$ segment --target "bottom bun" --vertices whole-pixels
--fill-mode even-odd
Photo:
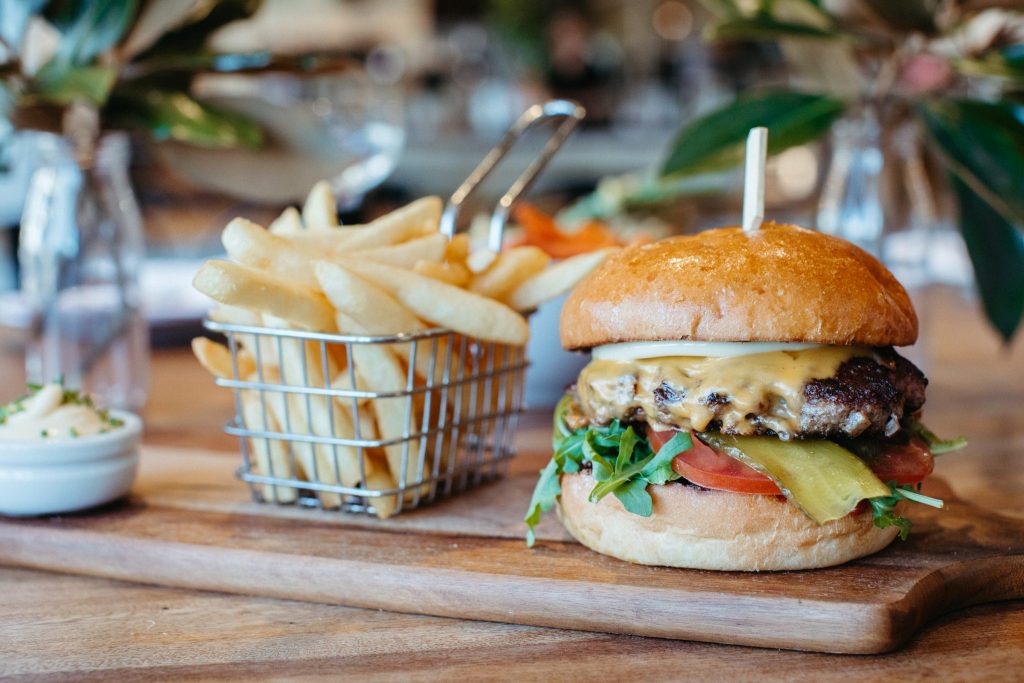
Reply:
[[[653,514],[648,518],[628,512],[614,496],[607,496],[594,505],[587,499],[596,482],[589,473],[562,474],[558,514],[565,528],[584,545],[597,552],[635,563],[686,568],[732,571],[791,570],[833,566],[877,552],[892,542],[898,532],[895,527],[879,528],[875,526],[869,509],[819,526],[793,505],[779,496],[737,494],[678,484],[652,485],[648,488],[653,500]]]

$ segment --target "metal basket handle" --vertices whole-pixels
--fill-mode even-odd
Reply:
[[[538,175],[542,171],[585,115],[585,109],[577,103],[569,100],[551,100],[545,103],[533,105],[526,110],[456,190],[449,199],[441,219],[440,231],[450,238],[454,235],[456,220],[466,199],[505,156],[526,131],[544,122],[561,119],[541,152],[523,172],[501,198],[491,215],[488,238],[488,248],[495,253],[501,250],[504,228],[513,204],[531,187]]]

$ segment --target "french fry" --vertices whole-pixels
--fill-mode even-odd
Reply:
[[[421,260],[416,262],[412,268],[413,272],[459,287],[464,287],[469,283],[471,275],[467,267],[458,262],[437,262]]]
[[[320,287],[330,302],[337,310],[356,320],[372,334],[393,334],[403,332],[414,332],[426,328],[421,321],[391,295],[340,265],[324,261],[314,261],[312,270]]]
[[[465,260],[465,264],[472,273],[477,274],[482,273],[488,269],[498,257],[498,253],[488,249],[479,249],[479,250],[469,253]]]
[[[309,261],[320,257],[317,252],[304,247],[291,240],[271,233],[260,226],[243,218],[235,218],[223,230],[221,238],[223,246],[230,257],[241,264],[270,272],[290,281],[311,287],[316,287],[316,281],[309,269]]]
[[[288,236],[303,232],[305,230],[300,213],[293,207],[288,207],[268,226],[268,230],[273,234],[281,236]]]
[[[353,228],[341,232],[353,231],[346,239],[346,247],[351,250],[359,250],[396,244],[418,236],[423,236],[437,231],[442,209],[442,203],[439,197],[432,196],[422,198],[377,219],[361,229]]]
[[[460,263],[464,265],[470,251],[470,239],[468,234],[464,233],[460,233],[452,236],[445,250],[444,259],[449,262]]]
[[[364,380],[368,389],[380,393],[391,393],[411,390],[408,377],[397,357],[386,347],[375,344],[355,344],[352,349],[353,359],[356,371]],[[378,431],[382,439],[400,439],[415,431],[417,427],[415,420],[410,423],[410,412],[414,413],[412,397],[404,397],[374,398],[370,404],[377,418]],[[405,442],[383,446],[386,455],[390,471],[395,480],[410,484],[423,477],[419,470],[418,449],[415,442]],[[338,325],[342,328],[365,334],[370,333],[356,321],[342,313],[338,313]],[[424,462],[424,468],[429,467],[429,463]],[[427,490],[424,486],[421,494]]]
[[[418,317],[469,336],[473,336],[485,340],[520,345],[525,343],[530,333],[526,319],[503,304],[479,295],[407,270],[370,262],[358,262],[353,260],[345,262],[344,267],[390,293]]]
[[[288,416],[286,429],[293,433],[350,439],[354,438],[353,422],[347,405],[344,411],[339,404],[329,397],[288,393],[286,397]],[[291,442],[302,459],[303,468],[311,481],[328,484],[341,483],[346,486],[355,487],[363,480],[359,449],[351,446],[328,444],[307,444],[300,442]],[[303,346],[301,340],[287,339],[282,341],[283,362],[282,367],[282,384],[304,386],[308,378],[303,376]],[[339,507],[342,499],[337,493],[321,492],[317,495],[325,507]],[[315,353],[306,353],[305,369],[309,375],[317,375],[320,365]],[[368,480],[373,470],[373,462],[363,453],[362,462]]]
[[[377,262],[400,267],[411,268],[419,261],[438,262],[444,257],[447,239],[443,234],[435,233],[412,239],[395,245],[366,249],[356,253],[355,258],[371,260]]]
[[[209,311],[208,317],[213,321],[235,325],[256,326],[262,326],[262,316],[258,312],[243,308],[219,303]],[[234,333],[239,346],[247,350],[257,364],[276,364],[272,339],[266,336],[243,333]]]
[[[279,478],[290,478],[294,476],[289,465],[285,444],[280,439],[254,438],[249,439],[259,469],[264,475]],[[241,395],[242,416],[247,428],[258,431],[279,432],[280,428],[276,423],[271,412],[265,411],[258,393],[247,389]],[[265,500],[283,503],[292,503],[298,498],[298,492],[294,487],[275,485],[264,485],[261,492]]]
[[[546,268],[550,261],[550,257],[538,247],[526,246],[509,249],[500,253],[488,269],[474,277],[469,288],[470,290],[487,297],[499,300],[523,282]]]
[[[253,437],[249,441],[259,470],[265,475],[279,477],[291,477],[284,445],[280,440]],[[229,350],[222,345],[202,337],[192,339],[191,346],[194,354],[204,368],[215,376],[224,379],[231,379],[236,376],[232,364]],[[240,398],[244,423],[250,429],[261,431],[280,431],[269,413],[262,409],[258,392],[251,390],[242,390]],[[286,503],[295,501],[298,492],[293,487],[275,486],[261,486],[261,493],[270,500]],[[238,376],[252,382],[256,365],[249,355],[238,357]]]
[[[313,186],[309,193],[302,209],[302,220],[307,230],[332,230],[338,227],[336,202],[330,184],[326,181],[320,181]]]
[[[619,251],[619,247],[612,247],[571,257],[535,275],[521,284],[504,298],[505,302],[514,309],[520,311],[533,310],[546,301],[557,297],[571,290],[613,253]]]
[[[224,379],[245,378],[255,371],[255,361],[249,353],[241,349],[236,353],[237,374],[233,368],[229,348],[204,337],[195,337],[191,343],[191,349],[202,367],[215,376]]]
[[[202,266],[193,279],[193,286],[202,293],[223,304],[248,308],[282,318],[302,328],[329,332],[335,330],[334,311],[322,293],[310,287],[290,282],[279,277],[247,266],[219,260],[210,260]]]

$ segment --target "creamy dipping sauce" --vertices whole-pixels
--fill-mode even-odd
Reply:
[[[0,441],[24,441],[38,439],[73,438],[99,434],[121,426],[122,422],[95,408],[87,397],[80,393],[67,391],[59,384],[52,383],[43,386],[30,395],[14,401],[0,408]]]
[[[637,409],[643,409],[648,422],[657,429],[688,428],[703,432],[713,419],[718,419],[727,430],[742,434],[755,433],[750,415],[757,415],[761,424],[784,436],[799,430],[801,410],[805,401],[803,388],[810,380],[832,377],[843,362],[857,356],[871,356],[871,349],[842,346],[825,346],[797,351],[776,351],[746,355],[718,357],[670,357],[637,359],[632,361],[594,360],[580,374],[577,385],[581,406],[588,417],[599,424],[627,416]],[[671,397],[664,396],[666,386],[673,389]]]

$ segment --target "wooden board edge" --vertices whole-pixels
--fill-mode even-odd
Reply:
[[[844,654],[876,654],[899,647],[925,619],[900,617],[902,604],[829,603],[829,611],[817,610],[805,600],[726,595],[713,600],[680,590],[655,589],[633,586],[608,586],[602,591],[584,581],[503,575],[499,578],[466,570],[400,566],[331,558],[298,556],[259,550],[223,548],[148,538],[118,536],[103,532],[34,528],[30,538],[21,537],[0,525],[0,563],[52,571],[56,564],[65,572],[141,583],[457,618],[695,641]],[[551,583],[564,601],[544,599],[536,589]],[[623,612],[635,615],[630,627],[621,626]]]

